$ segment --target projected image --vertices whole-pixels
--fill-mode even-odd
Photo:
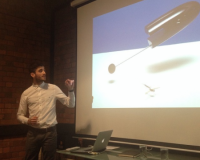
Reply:
[[[144,108],[181,107],[200,107],[200,77],[198,74],[200,66],[200,13],[200,1],[180,0],[175,1],[169,0],[162,1],[156,0],[154,1],[142,1],[134,4],[94,18],[93,21],[93,36],[92,93],[93,99],[92,108]]]

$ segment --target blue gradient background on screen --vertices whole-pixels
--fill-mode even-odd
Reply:
[[[145,48],[149,45],[147,40],[149,36],[145,31],[145,26],[164,14],[178,6],[184,3],[191,1],[192,0],[145,0],[117,10],[97,17],[93,19],[93,53],[103,53],[107,52],[125,50],[141,48]],[[196,41],[200,41],[200,15],[198,15],[188,26],[172,37],[166,41],[159,45],[167,45],[179,43],[191,42]],[[199,0],[196,1],[200,3]]]

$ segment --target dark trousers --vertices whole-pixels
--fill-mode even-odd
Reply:
[[[41,148],[42,148],[42,155],[44,160],[54,160],[55,155],[57,146],[57,134],[56,127],[53,127],[48,130],[42,129],[35,129],[31,127],[30,127],[27,134],[26,147],[26,153],[25,160],[38,160],[38,155]]]

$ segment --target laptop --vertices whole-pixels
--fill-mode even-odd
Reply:
[[[70,151],[72,153],[78,153],[85,154],[83,153],[90,154],[97,154],[101,152],[105,151],[109,141],[112,133],[114,131],[112,130],[107,130],[109,131],[105,131],[99,132],[97,137],[93,146],[89,147],[82,147],[78,149]]]

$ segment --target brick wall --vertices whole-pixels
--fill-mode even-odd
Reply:
[[[68,5],[68,9],[71,0],[55,0],[57,1],[41,0],[28,1],[26,0],[1,0],[0,3],[0,126],[9,126],[21,124],[16,119],[16,114],[18,107],[21,94],[25,89],[31,85],[32,80],[28,72],[28,65],[32,59],[39,58],[45,61],[45,63],[47,74],[47,82],[50,82],[51,76],[53,72],[59,70],[55,75],[55,84],[59,86],[63,90],[67,93],[66,89],[63,84],[65,78],[71,78],[75,79],[76,65],[75,49],[69,46],[72,42],[68,42],[68,48],[66,47],[62,47],[62,53],[56,54],[55,59],[56,64],[54,70],[50,70],[51,55],[52,31],[52,13],[56,7],[57,8],[63,4]],[[0,159],[5,160],[19,160],[23,159],[25,152],[25,136],[8,136],[0,137]],[[74,109],[65,109],[64,113],[60,114],[59,118],[60,122],[74,124]],[[74,15],[75,11],[70,10],[67,14],[69,14],[67,19],[75,19],[64,23],[72,23],[67,26],[74,26],[76,21]],[[68,63],[61,62],[58,66],[58,60],[61,55],[68,59]],[[76,34],[72,36],[73,32],[70,37],[75,37],[73,41],[73,47],[75,48],[76,41]],[[65,39],[59,39],[59,44],[65,44]],[[64,110],[62,107],[58,108],[58,112],[60,113]],[[68,54],[64,56],[64,51],[66,49]],[[57,31],[62,28],[60,23],[60,26]],[[72,16],[72,18],[68,17]]]
[[[25,138],[23,137],[11,137],[13,138],[8,138],[0,139],[0,159],[3,160],[22,160],[24,158],[25,152]]]
[[[45,8],[40,7],[41,3],[36,4],[26,3],[27,1],[23,0],[17,1],[2,0],[0,3],[0,125],[4,125],[19,124],[16,120],[16,114],[18,106],[21,93],[28,87],[31,85],[32,80],[28,72],[28,66],[31,60],[35,58],[39,58],[46,61],[47,71],[49,71],[50,51],[50,26],[50,16],[51,18],[50,11],[43,15],[43,9]],[[40,15],[38,19],[38,14],[42,14]],[[37,11],[37,14],[34,12]]]
[[[20,124],[16,121],[15,117],[17,110],[21,93],[31,84],[32,80],[28,72],[28,65],[33,58],[40,58],[46,62],[47,78],[47,83],[51,79],[55,79],[54,82],[57,85],[67,94],[64,84],[66,78],[76,79],[76,9],[70,7],[70,0],[66,1],[62,0],[56,1],[50,5],[48,0],[42,0],[29,1],[23,0],[19,1],[15,0],[2,0],[0,3],[0,92],[0,125]],[[51,38],[52,32],[51,27],[52,13],[56,7],[65,2],[65,7],[55,11],[55,41],[55,61],[54,70],[50,70],[50,63],[51,54],[50,56],[51,42]],[[63,113],[63,109],[58,102],[58,109],[59,115],[57,120],[61,123],[74,123],[74,111],[71,109],[66,109]],[[55,71],[54,77],[49,77]]]
[[[54,19],[55,28],[54,33],[55,37],[54,42],[55,42],[54,51],[54,83],[57,84],[67,95],[67,90],[65,86],[64,87],[64,82],[67,78],[76,80],[76,54],[77,32],[77,28],[76,26],[77,24],[76,9],[71,7],[68,5],[64,7],[55,12]],[[57,103],[57,119],[59,123],[68,123],[73,124],[75,119],[74,120],[75,114],[75,110],[64,107],[59,103]]]

